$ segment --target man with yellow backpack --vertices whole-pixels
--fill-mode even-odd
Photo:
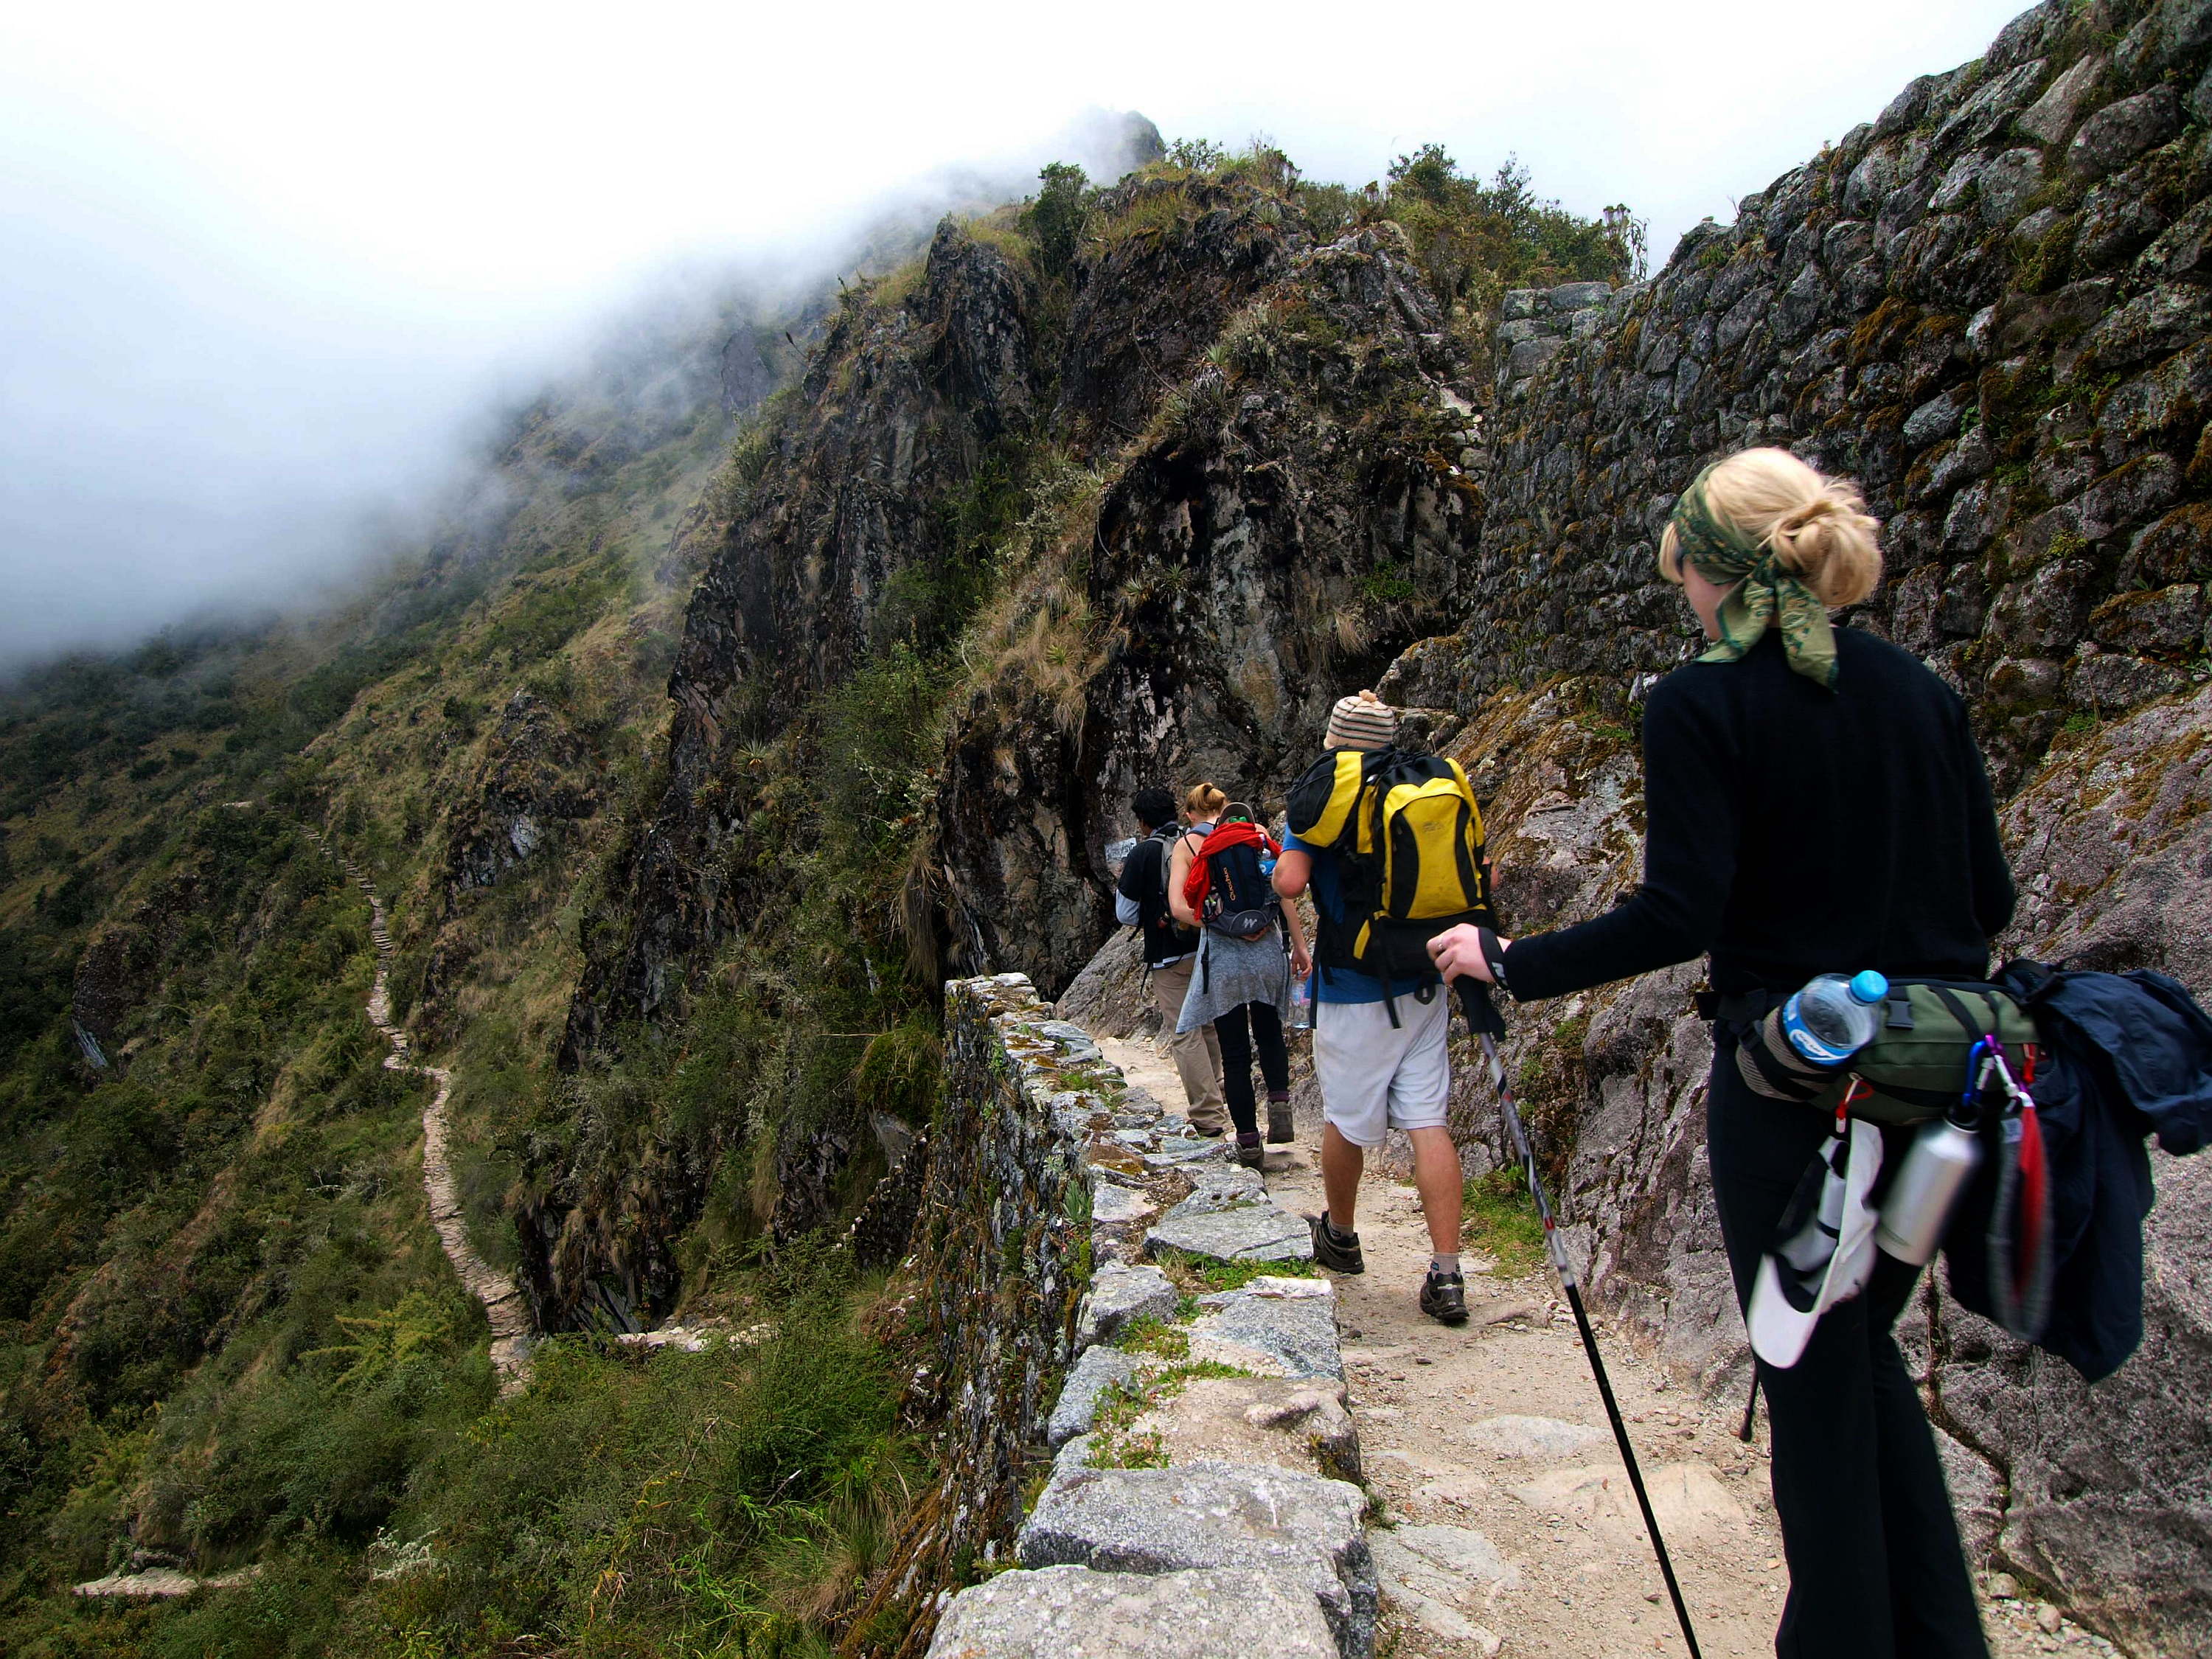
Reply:
[[[1468,1319],[1459,1255],[1463,1176],[1448,1127],[1449,999],[1428,954],[1428,939],[1451,927],[1492,915],[1480,816],[1464,771],[1452,760],[1396,749],[1397,712],[1365,690],[1334,705],[1323,756],[1292,786],[1274,890],[1287,899],[1312,890],[1319,925],[1316,949],[1314,1061],[1325,1109],[1322,1167],[1328,1207],[1310,1222],[1319,1265],[1344,1274],[1364,1273],[1354,1209],[1366,1151],[1382,1146],[1391,1128],[1407,1133],[1433,1254],[1419,1301],[1423,1312],[1449,1326]]]

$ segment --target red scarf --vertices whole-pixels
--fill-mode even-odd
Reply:
[[[1235,846],[1258,843],[1268,856],[1279,856],[1279,848],[1258,824],[1242,821],[1220,825],[1206,837],[1194,858],[1183,889],[1187,905],[1194,915],[1200,914],[1210,887],[1209,854]]]

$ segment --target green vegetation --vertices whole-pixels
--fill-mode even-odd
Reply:
[[[1544,1260],[1543,1229],[1519,1169],[1500,1166],[1469,1181],[1465,1184],[1462,1238],[1470,1248],[1494,1258],[1500,1273],[1517,1276],[1534,1270]]]
[[[1209,385],[1168,390],[1146,431],[1077,439],[1017,418],[922,507],[933,556],[891,563],[850,672],[809,696],[763,674],[731,696],[726,756],[698,786],[715,815],[723,945],[684,964],[652,1025],[612,1030],[569,1071],[556,1066],[579,976],[618,946],[639,839],[667,787],[665,687],[690,583],[739,519],[791,490],[816,411],[791,387],[734,425],[712,400],[674,416],[639,411],[611,383],[540,400],[499,436],[497,522],[463,513],[349,605],[318,617],[161,637],[130,653],[53,664],[0,696],[0,1650],[30,1656],[820,1654],[927,1477],[896,1418],[893,1366],[857,1316],[871,1293],[818,1250],[881,1171],[869,1114],[922,1125],[940,1108],[935,798],[951,708],[1041,706],[1072,735],[1128,613],[1091,592],[1099,505],[1137,448],[1224,419],[1232,378],[1324,362],[1354,441],[1448,453],[1457,428],[1434,409],[1351,392],[1364,342],[1315,307],[1259,304],[1224,331]],[[1055,363],[1085,262],[1178,247],[1226,199],[1255,237],[1299,218],[1318,237],[1395,222],[1462,337],[1479,345],[1504,287],[1625,272],[1635,258],[1627,225],[1583,222],[1535,198],[1515,167],[1478,184],[1432,145],[1401,160],[1385,191],[1310,183],[1276,150],[1185,142],[1125,187],[1098,191],[1073,166],[1047,167],[1033,199],[970,222],[1035,290],[1035,360]],[[420,1052],[453,1070],[453,1158],[469,1235],[496,1266],[542,1265],[561,1237],[618,1236],[665,1203],[668,1268],[650,1310],[774,1335],[647,1358],[596,1335],[549,1341],[520,1393],[497,1396],[481,1310],[456,1284],[422,1204],[420,1081],[391,1072],[362,1010],[376,969],[366,907],[331,849],[372,878],[391,919],[392,1007]],[[830,310],[826,403],[854,389],[856,364],[909,324],[920,270],[888,256]],[[162,1606],[73,1602],[70,1583],[132,1565],[135,1554],[204,1574],[255,1568],[249,1584]],[[1170,1364],[1157,1389],[1228,1370],[1187,1364],[1188,1334],[1165,1324],[1124,1339]],[[860,1149],[811,1194],[782,1190],[818,1130]],[[1181,1265],[1192,1296],[1298,1267]],[[1376,567],[1357,597],[1380,609],[1416,598],[1403,572]],[[536,851],[511,861],[516,792],[532,796]],[[1172,601],[1189,574],[1174,570],[1141,597]]]
[[[1156,1254],[1156,1260],[1179,1286],[1203,1292],[1220,1292],[1243,1289],[1258,1277],[1317,1278],[1318,1271],[1310,1261],[1291,1261],[1220,1262],[1192,1256],[1178,1251],[1168,1250]]]

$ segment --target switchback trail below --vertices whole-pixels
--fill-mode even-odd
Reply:
[[[1470,1324],[1451,1331],[1421,1316],[1414,1303],[1430,1248],[1416,1193],[1369,1161],[1358,1219],[1367,1272],[1336,1281],[1346,1376],[1368,1482],[1382,1503],[1385,1526],[1372,1534],[1385,1601],[1385,1632],[1377,1650],[1395,1659],[1453,1659],[1503,1652],[1589,1659],[1685,1650],[1577,1335],[1548,1267],[1514,1278],[1472,1252],[1465,1255]],[[1749,1447],[1735,1439],[1741,1401],[1703,1401],[1601,1318],[1597,1334],[1705,1654],[1711,1659],[1768,1659],[1788,1581],[1769,1492],[1765,1419]],[[1984,1621],[1995,1659],[2055,1653],[2114,1656],[2113,1647],[2029,1599],[1984,1597]],[[1294,1212],[1320,1212],[1319,1118],[1301,1111],[1297,1144],[1269,1148],[1266,1180],[1275,1200]],[[1099,1040],[1128,1081],[1177,1110],[1184,1098],[1170,1060],[1151,1040]],[[1417,1547],[1435,1539],[1451,1544],[1462,1568],[1448,1573]],[[1469,1531],[1495,1547],[1487,1553],[1466,1542]],[[1418,1547],[1396,1547],[1391,1528]]]
[[[392,1021],[389,982],[392,951],[384,906],[372,883],[355,865],[317,836],[367,898],[372,911],[371,935],[377,961],[374,985],[366,1006],[367,1017],[392,1048],[383,1063],[386,1070],[429,1079],[434,1093],[423,1113],[423,1180],[429,1215],[447,1259],[465,1287],[483,1304],[490,1328],[490,1357],[502,1393],[512,1393],[524,1381],[533,1332],[527,1304],[513,1277],[489,1265],[470,1243],[448,1152],[448,1106],[453,1081],[449,1069],[415,1060],[407,1035]]]

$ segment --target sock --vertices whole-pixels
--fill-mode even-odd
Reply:
[[[1449,1253],[1432,1253],[1430,1268],[1430,1273],[1442,1275],[1457,1275],[1461,1272],[1459,1254],[1455,1252]]]
[[[1324,1226],[1332,1240],[1347,1245],[1357,1243],[1357,1231],[1346,1231],[1337,1227],[1325,1211],[1322,1218]]]

